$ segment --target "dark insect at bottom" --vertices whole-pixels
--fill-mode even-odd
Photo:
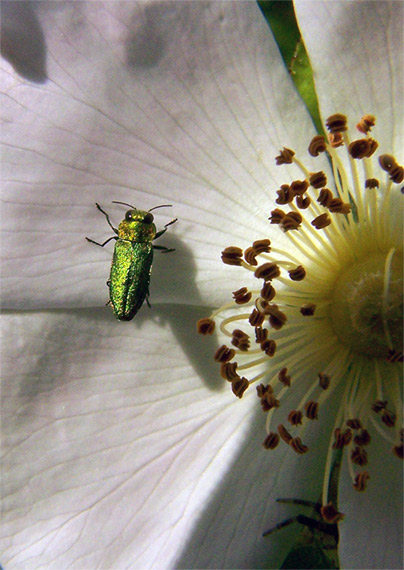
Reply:
[[[264,532],[263,535],[265,537],[294,523],[299,523],[304,526],[280,568],[289,569],[311,569],[315,568],[320,569],[339,569],[338,551],[339,535],[338,523],[343,516],[330,506],[331,512],[335,514],[335,522],[327,522],[324,518],[324,507],[319,503],[297,499],[285,498],[283,499],[277,499],[277,502],[301,505],[311,509],[310,516],[303,514],[296,515],[285,520]]]

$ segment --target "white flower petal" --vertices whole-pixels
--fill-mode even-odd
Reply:
[[[399,161],[403,159],[403,123],[402,119],[403,101],[403,39],[402,28],[404,12],[403,2],[391,2],[355,1],[333,2],[309,1],[295,2],[295,7],[300,29],[313,67],[316,88],[319,99],[321,112],[324,119],[337,112],[347,115],[351,121],[356,123],[365,114],[374,114],[377,118],[377,138],[380,145],[380,152],[394,154]]]
[[[115,324],[106,309],[76,312],[62,311],[3,316],[3,437],[2,562],[6,568],[78,568],[171,567],[199,514],[217,486],[223,479],[248,430],[251,401],[245,400],[234,415],[234,397],[217,381],[205,382],[207,367],[205,350],[192,348],[188,331],[198,316],[194,310],[161,308],[157,335],[156,321],[140,318],[128,327]],[[212,363],[211,378],[216,378]]]
[[[236,404],[231,393],[216,385],[217,369],[189,331],[202,313],[180,305],[160,305],[157,301],[214,305],[228,290],[218,258],[221,248],[232,243],[243,246],[269,232],[263,210],[277,186],[285,180],[284,171],[272,168],[277,147],[292,144],[299,153],[304,150],[312,130],[255,3],[56,3],[33,4],[46,42],[48,82],[41,82],[41,69],[35,69],[34,84],[16,77],[9,64],[3,64],[5,170],[7,185],[3,190],[3,224],[10,238],[5,248],[7,306],[30,308],[98,305],[106,299],[103,283],[110,253],[84,243],[84,235],[103,240],[109,235],[108,226],[91,203],[122,199],[145,209],[161,203],[173,203],[172,214],[180,218],[163,239],[178,252],[157,259],[152,284],[152,313],[145,307],[131,325],[118,325],[108,309],[6,316],[3,368],[6,378],[3,392],[6,474],[3,530],[7,568],[182,567],[279,567],[281,556],[290,545],[288,530],[264,541],[261,532],[290,514],[273,503],[279,496],[317,499],[321,478],[311,456],[299,462],[299,473],[281,460],[290,449],[269,454],[261,448],[264,418],[249,422],[257,401],[252,391]],[[355,510],[342,507],[350,520],[342,530],[341,557],[345,565],[358,566],[357,544],[364,548],[367,529],[351,532]],[[388,540],[398,515],[388,520],[379,496],[368,556]],[[388,553],[372,558],[394,567],[397,560],[395,544]],[[160,227],[170,219],[171,210],[160,210],[156,216]],[[122,218],[122,210],[115,206],[110,209],[114,224]],[[312,443],[325,446],[316,433]]]
[[[159,321],[138,317],[129,327],[112,322],[107,309],[16,314],[6,313],[3,318],[2,458],[3,476],[2,522],[2,564],[9,569],[118,568],[211,568],[278,567],[291,544],[284,538],[298,532],[298,526],[264,539],[262,532],[295,512],[297,508],[276,504],[277,497],[293,496],[317,499],[321,477],[313,477],[313,470],[321,469],[321,462],[303,457],[298,476],[289,464],[296,456],[285,445],[271,455],[261,447],[265,417],[257,408],[257,399],[252,389],[239,403],[218,379],[216,366],[207,355],[208,350],[190,339],[189,329],[201,313],[195,309],[158,307]],[[315,448],[326,446],[327,440],[315,442]]]
[[[94,205],[95,200],[108,210],[115,225],[122,219],[124,207],[109,205],[111,200],[126,201],[144,210],[162,203],[174,204],[172,209],[155,212],[159,228],[173,216],[180,218],[160,242],[176,247],[177,253],[168,256],[162,272],[154,276],[153,300],[196,304],[223,301],[222,289],[216,278],[221,249],[236,240],[244,246],[253,238],[249,228],[256,227],[258,236],[269,224],[263,216],[260,229],[255,216],[269,200],[268,196],[283,180],[284,174],[273,166],[278,149],[289,143],[307,145],[307,132],[313,132],[307,113],[295,92],[261,12],[255,3],[150,2],[146,3],[37,3],[33,6],[45,41],[47,82],[35,83],[20,78],[6,61],[3,65],[2,77],[3,153],[2,225],[4,233],[3,307],[45,308],[100,305],[106,298],[105,283],[112,246],[105,252],[85,242],[85,235],[103,242],[112,232]],[[189,283],[185,292],[179,283]]]
[[[380,569],[401,568],[403,563],[403,499],[402,488],[403,474],[397,464],[400,460],[386,449],[386,442],[377,437],[378,441],[371,441],[377,447],[371,450],[370,465],[370,478],[367,489],[364,493],[356,493],[352,494],[350,482],[346,478],[342,478],[339,491],[340,509],[346,516],[340,525],[340,556],[341,568],[367,568]]]
[[[323,118],[339,111],[346,114],[351,125],[358,121],[364,113],[374,114],[377,119],[374,133],[380,145],[378,153],[393,153],[399,161],[403,159],[402,109],[403,105],[402,79],[402,35],[403,5],[397,2],[295,2],[299,23],[314,71],[316,86]],[[387,453],[382,442],[371,442],[380,449],[373,448],[370,469],[371,478],[365,493],[352,494],[351,483],[342,476],[339,492],[339,508],[346,516],[340,526],[340,557],[342,568],[397,568],[402,566],[402,472],[398,467],[396,457]],[[392,199],[400,202],[392,211],[392,216],[400,213],[401,197],[396,192]]]

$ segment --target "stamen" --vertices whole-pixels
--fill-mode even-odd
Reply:
[[[237,363],[235,362],[227,362],[221,364],[220,371],[222,378],[231,382],[238,378],[239,378],[239,376],[236,371],[237,367]]]
[[[260,239],[262,240],[257,240],[253,242],[253,247],[256,253],[256,255],[259,255],[263,253],[267,253],[271,250],[270,246],[271,242],[269,239]]]
[[[317,199],[317,202],[323,206],[328,208],[334,198],[332,193],[331,190],[330,190],[326,188],[322,188],[319,195]]]
[[[306,209],[310,206],[311,202],[311,198],[307,196],[303,197],[299,195],[297,195],[295,199],[296,206],[300,209]]]
[[[334,198],[331,202],[329,206],[329,209],[331,213],[340,213],[346,215],[351,212],[351,208],[350,204],[345,203],[344,204],[342,200],[338,198]]]
[[[276,209],[272,211],[271,210],[271,215],[268,219],[270,220],[271,224],[280,224],[286,214],[280,209]]]
[[[351,453],[351,459],[353,463],[362,466],[366,465],[368,463],[367,454],[365,450],[358,446],[354,448],[354,449]]]
[[[401,271],[402,232],[399,223],[398,201],[393,200],[393,185],[403,182],[404,170],[391,155],[380,155],[378,166],[375,157],[379,144],[368,135],[376,120],[371,114],[363,116],[357,127],[364,137],[350,141],[345,115],[335,114],[327,119],[328,138],[319,135],[310,142],[309,153],[314,158],[325,152],[334,177],[307,167],[291,149],[284,147],[276,159],[277,165],[294,164],[303,174],[303,180],[287,181],[274,190],[276,203],[286,209],[275,208],[271,211],[268,228],[273,234],[281,229],[291,247],[273,246],[266,236],[244,249],[232,246],[223,250],[222,259],[225,264],[239,266],[248,271],[249,284],[234,291],[232,301],[198,322],[197,331],[204,335],[213,334],[218,319],[220,332],[234,348],[223,344],[213,356],[220,365],[220,376],[231,383],[233,393],[240,399],[252,383],[257,383],[257,395],[266,418],[264,448],[272,451],[283,440],[298,454],[307,453],[308,447],[302,443],[305,431],[315,419],[326,420],[318,413],[327,399],[339,393],[336,388],[342,387],[338,410],[328,430],[329,443],[325,462],[322,496],[322,517],[333,525],[343,517],[329,501],[333,458],[345,451],[350,475],[355,489],[360,492],[366,488],[370,473],[356,470],[368,464],[368,448],[372,443],[374,429],[380,433],[396,457],[403,458],[403,442],[400,382],[400,365],[404,357],[399,338],[402,276]],[[297,405],[285,407],[283,400],[297,387],[306,386]],[[252,279],[262,280],[259,286],[249,285]],[[270,429],[276,417],[277,433]]]
[[[394,427],[396,419],[396,417],[394,413],[388,410],[383,410],[381,418],[382,422],[389,428]]]
[[[367,485],[367,481],[369,480],[370,476],[366,471],[358,474],[355,478],[354,487],[357,491],[361,492],[365,490]]]
[[[331,502],[330,502],[320,508],[320,512],[323,519],[327,522],[331,524],[335,524],[339,522],[344,518],[344,514],[338,511],[335,507]]]
[[[263,411],[266,412],[274,408],[278,408],[280,405],[280,401],[275,398],[272,387],[269,385],[263,386],[265,385],[261,384],[256,388],[257,394],[261,401],[261,406]]]
[[[268,334],[268,329],[264,329],[261,327],[255,327],[255,329],[256,343],[260,344],[266,340],[267,340]]]
[[[400,459],[403,459],[404,455],[404,446],[402,443],[393,447],[393,452],[396,457]]]
[[[309,182],[306,180],[300,181],[302,180],[297,180],[292,182],[291,187],[292,191],[297,195],[303,195],[307,190],[309,186]]]
[[[288,376],[288,369],[285,367],[279,371],[278,376],[279,381],[286,386],[290,386],[291,384],[291,378],[289,374]]]
[[[359,139],[350,143],[348,147],[348,150],[353,159],[362,159],[366,157],[370,157],[375,152],[378,147],[378,143],[374,139],[368,138],[363,139]]]
[[[272,450],[276,448],[278,446],[280,439],[279,435],[273,432],[270,432],[266,437],[263,443],[263,447],[268,450]]]
[[[288,444],[292,441],[292,437],[291,435],[285,427],[281,424],[279,424],[277,429],[280,436],[283,440],[284,441]]]
[[[332,115],[328,118],[326,122],[326,126],[330,133],[334,134],[343,132],[347,130],[347,119],[345,115],[340,114],[336,114]]]
[[[388,354],[387,361],[391,363],[400,362],[400,363],[404,361],[404,352],[402,351],[397,350],[393,349],[389,349]]]
[[[293,425],[298,425],[302,424],[303,415],[301,411],[295,410],[291,410],[289,413],[288,417],[288,421]]]
[[[365,446],[369,444],[371,440],[371,437],[369,433],[366,429],[361,429],[359,433],[355,435],[354,439],[354,443],[357,445],[361,446]]]
[[[275,201],[277,204],[284,205],[292,202],[295,196],[294,192],[289,185],[283,184],[277,192],[278,196],[278,197]]]
[[[325,152],[327,148],[326,141],[325,137],[322,135],[316,135],[311,141],[308,150],[311,156],[315,157],[319,156],[320,153]]]
[[[243,252],[240,248],[231,246],[225,249],[222,253],[222,259],[223,263],[230,265],[240,266],[242,263],[242,259]]]
[[[378,180],[374,178],[370,178],[365,181],[365,188],[370,189],[379,188],[380,184],[379,180]]]
[[[231,349],[225,345],[222,345],[216,352],[214,356],[214,360],[217,362],[222,363],[230,362],[228,361],[232,360],[235,355],[236,354],[234,349]]]
[[[302,281],[306,276],[306,272],[303,266],[299,266],[294,269],[289,271],[288,272],[289,276],[291,280],[296,281]]]
[[[244,393],[248,388],[249,386],[249,382],[245,377],[241,377],[234,380],[231,384],[232,386],[232,390],[235,395],[236,396],[241,399]]]
[[[316,306],[314,303],[306,303],[300,307],[300,313],[304,316],[313,316],[315,312]]]
[[[242,351],[247,351],[250,347],[250,340],[248,335],[244,332],[239,329],[234,329],[233,334],[231,342],[235,347]]]
[[[273,390],[271,386],[269,385],[263,386],[265,385],[261,384],[256,387],[256,391],[259,398],[261,398],[267,395],[268,394],[273,394]]]
[[[372,115],[364,115],[360,121],[356,126],[357,129],[361,132],[365,134],[367,134],[375,124],[376,118]]]
[[[397,164],[395,159],[392,155],[384,154],[379,156],[379,164],[382,169],[387,172],[390,173],[393,168],[398,165]]]
[[[258,267],[254,272],[254,276],[259,279],[264,279],[265,281],[269,281],[274,279],[280,276],[280,269],[278,265],[272,262],[268,262]]]
[[[280,151],[280,155],[275,159],[277,165],[288,164],[292,164],[294,155],[295,155],[294,151],[285,147]]]
[[[316,189],[324,188],[326,186],[327,182],[327,178],[324,172],[322,171],[318,171],[320,172],[312,173],[310,176],[309,181],[311,186]]]
[[[360,419],[356,418],[352,418],[347,420],[346,421],[346,425],[352,429],[356,430],[361,429],[362,425]]]
[[[307,452],[309,448],[301,442],[300,436],[295,438],[292,438],[290,445],[295,452],[299,454],[303,454]]]
[[[319,379],[319,385],[323,390],[327,390],[329,387],[331,380],[330,376],[329,376],[326,374],[320,372],[318,375]]]
[[[215,329],[215,321],[214,321],[210,318],[203,318],[197,321],[197,331],[199,334],[206,335],[212,335]]]
[[[265,318],[264,314],[255,309],[254,308],[249,317],[249,324],[253,327],[260,327],[263,323]]]
[[[281,329],[286,322],[287,320],[286,314],[279,310],[277,304],[273,304],[269,306],[270,315],[269,318],[269,322],[272,328],[276,329],[277,330]]]
[[[301,215],[297,212],[292,211],[285,215],[283,217],[279,222],[282,229],[285,232],[298,229],[303,219]],[[272,222],[272,217],[271,220]]]
[[[258,263],[256,259],[256,255],[257,255],[253,247],[248,247],[244,252],[244,258],[247,263],[253,266],[256,266]]]
[[[247,287],[243,287],[238,290],[233,292],[233,296],[235,303],[240,305],[248,303],[251,299],[252,297],[252,293],[248,291]]]
[[[400,444],[394,446],[392,450],[395,456],[399,458],[399,459],[403,459],[404,455],[404,447],[403,443],[404,437],[404,429],[401,429],[400,432]]]
[[[398,184],[404,181],[404,169],[401,165],[397,165],[391,169],[390,174],[390,178],[394,183]]]
[[[404,179],[404,169],[402,166],[398,165],[394,157],[386,154],[379,157],[379,163],[382,169],[390,174],[390,178],[393,182],[397,184],[401,183]]]
[[[328,139],[329,137],[329,142],[332,148],[338,148],[344,145],[344,139],[341,133],[330,133]]]
[[[318,409],[319,405],[318,402],[313,401],[309,401],[308,403],[307,401],[304,407],[306,412],[306,417],[311,420],[318,419]]]
[[[260,295],[263,299],[269,302],[274,298],[276,293],[274,288],[270,282],[266,282],[261,290]]]
[[[336,428],[334,432],[334,441],[333,446],[332,444],[333,449],[340,449],[344,446],[348,445],[351,442],[352,438],[352,432],[349,428],[343,431],[339,428]]]
[[[317,230],[323,229],[331,224],[331,220],[328,215],[329,214],[323,213],[315,218],[311,223]]]
[[[274,356],[274,355],[276,351],[276,342],[273,340],[267,339],[260,344],[262,350],[266,355],[270,357]]]
[[[374,402],[372,406],[372,410],[377,413],[381,412],[380,411],[385,409],[387,404],[387,401],[379,401],[381,400]]]

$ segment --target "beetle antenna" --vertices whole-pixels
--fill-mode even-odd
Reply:
[[[160,205],[152,208],[147,211],[150,212],[153,210],[164,207],[172,207],[172,205],[162,204],[164,205]]]
[[[132,208],[133,209],[137,209],[134,206],[128,203],[117,201],[112,201],[112,203],[114,203],[128,206]]]
[[[123,205],[131,207],[132,209],[136,209],[134,206],[128,203],[123,202],[119,201],[112,201],[112,203],[120,204]],[[156,206],[148,210],[148,212],[151,212],[153,210],[164,207],[172,207],[172,205],[164,204],[162,205]]]

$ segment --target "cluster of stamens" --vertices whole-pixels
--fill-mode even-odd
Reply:
[[[374,116],[366,115],[356,127],[365,137],[351,142],[348,137],[346,117],[337,113],[327,120],[328,138],[318,135],[311,141],[308,151],[313,158],[327,152],[334,169],[334,192],[327,187],[327,176],[323,171],[311,172],[297,159],[293,150],[284,148],[276,159],[277,164],[296,164],[304,174],[304,178],[281,186],[277,191],[276,203],[289,209],[277,208],[270,212],[269,222],[279,226],[303,254],[303,262],[287,252],[275,249],[268,238],[255,241],[244,250],[236,246],[227,247],[222,253],[222,263],[245,268],[261,285],[244,286],[233,292],[233,302],[212,313],[211,317],[198,320],[197,331],[204,335],[215,332],[215,321],[220,321],[220,332],[230,340],[216,351],[214,358],[220,365],[220,375],[230,383],[234,393],[239,399],[254,382],[262,409],[267,415],[264,449],[274,450],[282,440],[299,455],[309,451],[302,439],[306,426],[318,419],[321,405],[344,380],[341,362],[346,362],[344,370],[355,361],[355,353],[340,345],[326,315],[331,301],[317,283],[312,262],[318,247],[321,271],[327,274],[327,260],[321,259],[321,246],[331,253],[329,266],[337,266],[339,251],[331,252],[330,243],[336,235],[349,235],[350,228],[361,223],[361,212],[356,209],[358,192],[377,192],[382,182],[373,176],[370,160],[379,145],[368,133],[375,124]],[[396,428],[396,413],[390,409],[387,400],[377,399],[368,406],[372,409],[363,414],[353,403],[351,391],[342,397],[346,406],[335,421],[327,462],[334,449],[348,448],[349,464],[354,488],[359,491],[365,490],[369,474],[366,470],[354,471],[368,464],[367,447],[372,439],[367,427],[370,413],[388,429]],[[287,423],[279,423],[275,431],[270,429],[272,419],[286,393],[307,378],[304,371],[311,350],[314,364],[323,363],[297,407],[290,410],[286,416]],[[354,173],[355,161],[364,161],[363,185],[357,192],[341,183],[339,174],[342,168],[336,150],[344,146]],[[389,154],[378,157],[380,168],[388,174],[388,192],[392,184],[400,184],[404,178],[404,171]],[[394,365],[403,360],[402,352],[391,346],[386,348],[385,362]],[[403,433],[398,427],[392,451],[398,457],[403,458]],[[305,231],[316,244],[305,256]],[[326,239],[313,237],[313,232],[326,232]],[[303,350],[300,364],[296,354]],[[354,206],[357,218],[352,220]]]

